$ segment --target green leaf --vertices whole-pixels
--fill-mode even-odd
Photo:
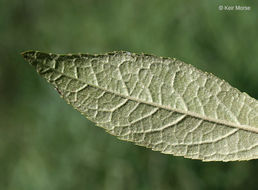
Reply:
[[[50,54],[33,51],[23,53],[24,58],[35,67],[38,73],[54,86],[65,100],[98,126],[102,127],[109,133],[116,136],[120,139],[133,142],[138,145],[143,146],[168,154],[207,161],[223,161],[248,160],[258,158],[258,101],[232,87],[226,82],[212,75],[201,71],[176,59],[166,58],[143,54],[137,54],[126,52],[116,52],[99,55],[80,54],[74,55],[64,55]]]

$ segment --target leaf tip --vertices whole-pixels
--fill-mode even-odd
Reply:
[[[32,50],[27,51],[21,52],[21,54],[25,60],[26,61],[32,65],[36,64],[35,59],[36,61],[36,56],[37,52]]]
[[[21,52],[21,54],[24,58],[26,60],[31,59],[33,56],[34,58],[34,56],[36,52],[31,50],[29,51],[27,51]]]

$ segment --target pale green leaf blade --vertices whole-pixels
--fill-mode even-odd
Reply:
[[[144,146],[163,153],[168,154],[207,161],[223,161],[248,160],[258,158],[258,101],[232,87],[226,82],[212,75],[201,71],[176,59],[165,58],[149,55],[124,52],[116,52],[99,55],[80,54],[74,55],[64,55],[50,54],[33,51],[23,53],[24,58],[35,67],[38,73],[52,83],[66,101],[92,121],[120,139],[133,142],[139,145]]]

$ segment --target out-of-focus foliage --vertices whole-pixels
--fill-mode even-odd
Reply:
[[[1,0],[0,5],[0,164],[0,189],[10,190],[15,189],[27,190],[42,189],[147,189],[255,189],[257,176],[258,164],[256,160],[245,162],[219,163],[208,163],[160,154],[126,142],[122,142],[107,134],[101,129],[96,127],[63,101],[55,91],[42,79],[38,76],[32,67],[25,63],[19,53],[28,49],[36,49],[47,52],[63,53],[80,52],[97,53],[118,50],[127,50],[133,52],[142,52],[171,57],[176,57],[201,69],[210,72],[227,81],[233,86],[257,99],[258,95],[258,55],[258,21],[258,1],[245,0],[225,1],[173,1],[143,0],[121,1],[117,0],[107,1],[94,0],[62,1],[38,0],[15,0],[11,1]],[[252,7],[251,11],[243,12],[237,11],[227,12],[218,10],[219,4],[246,4]]]

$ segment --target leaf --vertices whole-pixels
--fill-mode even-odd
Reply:
[[[226,82],[212,75],[201,71],[176,59],[166,58],[143,54],[137,54],[126,52],[116,52],[99,55],[82,54],[72,55],[64,55],[50,54],[33,51],[23,53],[24,58],[35,67],[38,73],[52,83],[66,101],[97,125],[103,128],[109,133],[116,136],[120,139],[133,142],[138,145],[143,146],[168,154],[206,161],[223,161],[248,160],[258,158],[258,101],[232,87]]]

